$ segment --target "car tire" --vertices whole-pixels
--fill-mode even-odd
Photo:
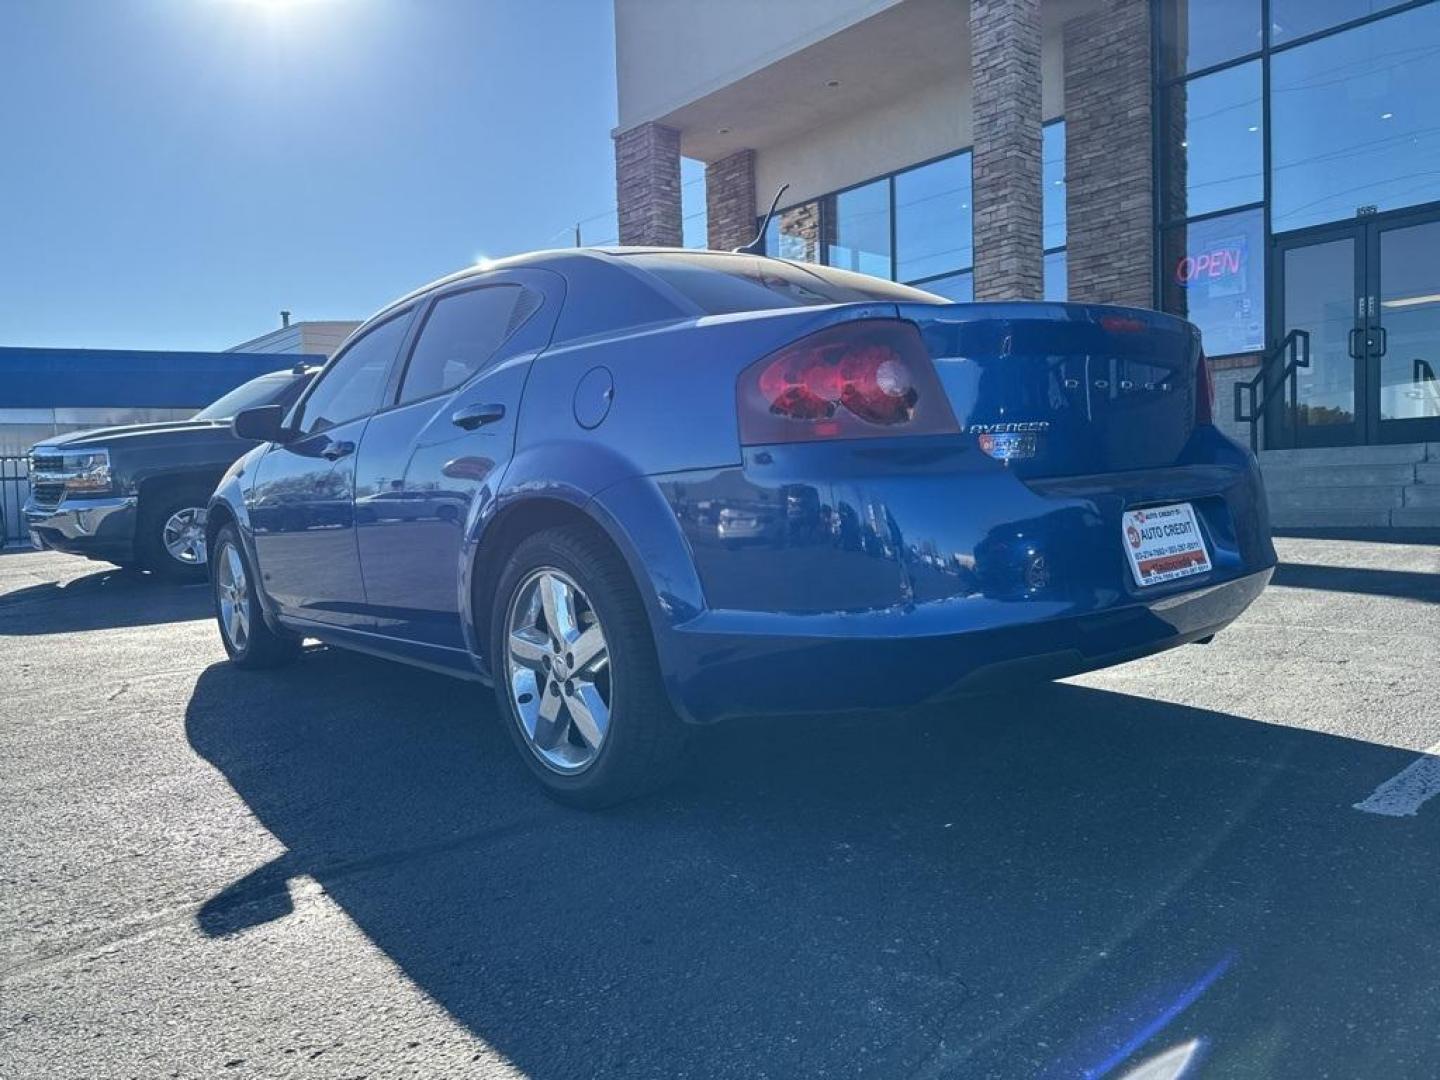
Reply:
[[[507,560],[496,587],[490,636],[496,694],[502,719],[527,767],[550,796],[566,804],[593,809],[624,802],[654,790],[672,779],[683,759],[687,731],[672,710],[661,676],[648,615],[627,566],[606,540],[589,527],[567,526],[543,530],[520,542]],[[584,657],[580,650],[593,647],[593,631],[598,627],[604,656]],[[562,626],[552,628],[543,596],[550,596]],[[572,596],[568,605],[557,599],[564,591]],[[603,729],[596,721],[604,707]]]
[[[206,575],[206,555],[203,537],[206,508],[210,493],[206,488],[194,487],[173,490],[142,498],[137,521],[135,543],[138,565],[169,581],[192,583],[202,581]],[[191,552],[193,557],[187,558],[181,552]],[[200,538],[193,537],[196,527]]]
[[[300,652],[302,641],[290,635],[276,632],[266,623],[255,589],[256,577],[234,525],[227,524],[220,529],[214,540],[214,558],[210,575],[217,622],[223,646],[231,661],[240,668],[263,669],[281,666],[294,660]]]

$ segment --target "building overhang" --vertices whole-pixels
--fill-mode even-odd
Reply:
[[[970,80],[970,40],[966,5],[949,0],[903,0],[649,119],[681,131],[681,155],[710,163],[744,148],[761,150],[903,97],[925,86],[946,81]],[[1056,34],[1063,23],[1098,6],[1101,0],[1042,0],[1042,31]]]

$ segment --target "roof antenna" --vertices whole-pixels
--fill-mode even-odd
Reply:
[[[766,230],[777,209],[779,202],[790,185],[783,183],[776,193],[768,211],[761,224],[754,239],[748,244],[733,250],[735,254],[761,255],[764,245]]]

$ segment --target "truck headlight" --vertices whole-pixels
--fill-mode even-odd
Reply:
[[[64,452],[63,459],[63,471],[66,494],[94,494],[107,493],[112,490],[112,476],[109,452],[104,449]]]

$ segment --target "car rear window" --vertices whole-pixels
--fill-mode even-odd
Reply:
[[[813,267],[765,257],[717,253],[667,253],[643,252],[620,254],[630,265],[656,278],[709,315],[854,302],[916,302],[943,303],[948,301],[922,290],[863,275],[828,267]]]

